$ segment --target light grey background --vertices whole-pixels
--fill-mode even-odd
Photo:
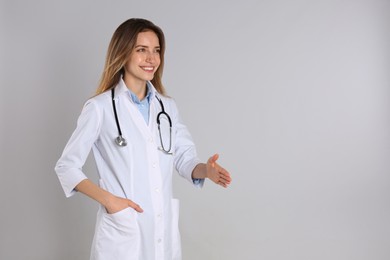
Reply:
[[[164,81],[169,94],[177,100],[182,116],[190,129],[197,144],[200,157],[205,161],[214,151],[221,154],[220,163],[231,171],[233,178],[231,187],[227,191],[208,182],[203,190],[194,189],[180,178],[175,178],[175,194],[181,201],[181,223],[184,260],[214,259],[319,260],[323,259],[390,260],[390,49],[390,0],[322,0],[185,1],[179,0],[157,1],[42,1],[0,1],[1,130],[0,259],[88,259],[95,221],[96,203],[79,194],[70,199],[65,199],[53,168],[74,128],[83,103],[94,93],[102,70],[107,46],[113,32],[121,22],[131,17],[144,17],[153,21],[165,31],[168,45]],[[90,159],[84,169],[92,179],[96,179],[94,162]]]

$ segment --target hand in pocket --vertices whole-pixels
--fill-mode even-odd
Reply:
[[[108,201],[105,206],[107,213],[112,214],[116,213],[128,207],[132,208],[136,211],[142,214],[143,210],[139,205],[128,199],[115,196],[112,196]]]

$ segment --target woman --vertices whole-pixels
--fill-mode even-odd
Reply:
[[[118,27],[112,38],[109,46],[104,70],[96,96],[87,101],[78,120],[77,126],[57,164],[55,169],[65,193],[68,198],[78,191],[92,198],[100,203],[91,255],[91,259],[167,259],[181,259],[180,238],[178,228],[178,201],[172,198],[172,173],[174,166],[180,175],[198,187],[202,187],[206,177],[225,188],[231,183],[230,174],[217,163],[218,155],[212,155],[206,164],[199,161],[191,136],[180,118],[174,101],[165,95],[165,91],[161,81],[163,71],[165,44],[164,35],[160,28],[149,21],[142,19],[129,19]],[[82,171],[82,166],[92,148],[99,175],[99,186],[88,179]]]

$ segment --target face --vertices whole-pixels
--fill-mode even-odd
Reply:
[[[124,79],[128,87],[135,86],[133,87],[141,86],[145,86],[146,81],[149,81],[153,79],[154,75],[160,64],[160,49],[159,40],[156,34],[150,30],[146,32],[142,32],[138,34],[136,43],[124,68],[125,72]]]

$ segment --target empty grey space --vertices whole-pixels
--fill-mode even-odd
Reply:
[[[4,0],[0,3],[1,165],[0,198],[0,259],[33,260],[88,259],[94,229],[97,203],[80,194],[66,200],[54,171],[54,166],[74,128],[83,104],[93,94],[98,84],[110,38],[119,24],[131,17],[141,17],[152,20],[164,30],[167,42],[166,61],[163,80],[169,95],[176,99],[182,117],[192,133],[201,159],[205,161],[214,153],[220,153],[220,163],[232,173],[232,187],[224,189],[207,182],[203,190],[195,189],[177,175],[174,179],[174,194],[180,201],[180,224],[184,259],[265,260],[386,260],[390,259],[390,25],[390,0],[328,0],[318,1],[300,0],[186,1],[174,0],[160,1],[88,0],[82,1]],[[83,169],[94,182],[98,178],[92,157]]]

